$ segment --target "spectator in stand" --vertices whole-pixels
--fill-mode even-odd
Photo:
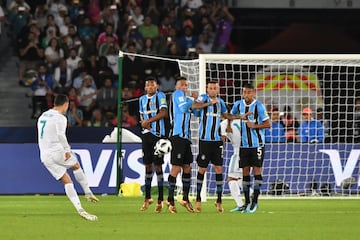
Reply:
[[[134,116],[130,115],[130,114],[127,107],[123,107],[122,113],[121,115],[122,121],[121,126],[126,128],[133,127],[137,126],[138,125],[138,121]],[[117,117],[115,117],[112,121],[112,126],[117,126],[118,122]]]
[[[86,75],[83,80],[81,87],[78,89],[79,95],[79,107],[83,112],[84,116],[84,120],[90,120],[91,116],[92,116],[92,112],[96,104],[96,101],[97,91],[94,85],[92,77],[90,75]]]
[[[103,114],[101,110],[99,109],[94,109],[92,112],[92,116],[90,120],[87,124],[88,127],[105,127],[109,126],[108,120],[106,118]]]
[[[152,23],[152,20],[150,16],[145,16],[144,23],[140,26],[139,27],[139,31],[141,34],[143,38],[152,38],[155,42],[160,35],[159,34],[158,26]]]
[[[158,53],[161,55],[167,55],[168,53],[168,49],[171,44],[176,44],[176,48],[179,49],[181,49],[179,40],[177,34],[178,36],[177,31],[175,28],[171,28],[170,30],[169,28],[169,32],[166,38],[160,38],[160,41],[158,47]],[[179,54],[181,54],[180,51]]]
[[[77,71],[79,71],[79,76],[76,77],[73,81],[73,87],[77,90],[78,94],[80,92],[80,88],[83,87],[83,83],[85,78],[90,78],[91,80],[90,79],[91,88],[97,89],[95,88],[97,88],[93,80],[93,77],[87,73],[86,68],[81,68]]]
[[[114,33],[113,28],[113,26],[111,24],[107,24],[105,28],[105,31],[101,33],[100,34],[97,39],[96,46],[98,50],[102,44],[106,42],[109,35],[112,35],[115,42],[118,43],[119,39],[116,33]]]
[[[105,24],[111,24],[113,27],[113,32],[117,32],[118,31],[118,27],[119,19],[120,19],[119,12],[117,8],[117,5],[113,4],[113,5],[106,6],[103,10],[101,16],[101,20],[99,20]]]
[[[47,7],[46,8],[45,4],[38,4],[35,10],[34,16],[34,20],[38,21],[37,22],[37,24],[42,31],[46,25],[48,12]]]
[[[104,80],[104,86],[100,88],[97,94],[97,103],[98,107],[102,110],[103,113],[107,113],[108,114],[113,115],[116,113],[117,101],[117,91],[113,86],[112,80],[108,78]]]
[[[67,112],[66,116],[68,120],[68,127],[78,127],[82,126],[83,117],[83,113],[81,109],[78,109],[75,103],[75,102],[70,100],[69,103],[69,108]]]
[[[142,13],[142,9],[141,7],[137,5],[137,6],[133,7],[135,8],[130,8],[129,12],[131,17],[135,23],[137,27],[141,26],[144,22],[144,15]]]
[[[169,93],[174,91],[176,83],[176,80],[171,69],[165,69],[165,71],[163,75],[159,77],[158,82],[159,80],[159,90],[165,93]]]
[[[60,35],[60,30],[65,24],[65,17],[68,13],[68,10],[66,6],[62,4],[61,4],[58,9],[58,13],[56,14],[54,14],[54,19],[56,24],[59,28],[59,33]]]
[[[272,107],[270,114],[271,124],[271,128],[266,128],[265,131],[265,142],[268,143],[285,143],[286,141],[285,135],[285,131],[284,127],[279,120],[279,117],[280,115],[278,107]]]
[[[30,19],[30,15],[26,7],[22,6],[19,5],[11,9],[8,15],[8,20],[10,24],[10,26],[9,28],[12,32],[12,39],[14,44],[15,44],[20,32],[21,32],[22,28],[26,26],[28,23]]]
[[[16,12],[19,7],[23,7],[25,12],[29,13],[31,9],[30,5],[28,4],[23,0],[15,0],[11,2],[9,6],[8,4],[8,10],[12,12]]]
[[[150,38],[146,38],[145,40],[144,38],[143,48],[141,52],[140,53],[144,55],[151,55],[155,56],[157,55],[157,51],[152,39]],[[150,70],[151,72],[149,75],[155,74],[160,71],[159,68],[159,63],[153,59],[148,58],[144,58],[143,61],[145,70]]]
[[[69,10],[69,14],[73,22],[77,20],[81,14],[80,14],[83,7],[83,3],[78,0],[73,0],[70,6]],[[84,14],[83,12],[82,14]]]
[[[171,24],[170,18],[167,14],[163,19],[159,27],[159,32],[161,36],[161,37],[166,39],[168,37],[169,33],[172,28],[174,28],[176,27]]]
[[[92,53],[96,53],[96,51],[95,50],[91,51],[87,54],[85,54],[85,48],[80,37],[78,36],[80,35],[75,35],[73,41],[74,39],[74,43],[72,47],[77,50],[77,55],[83,59],[87,57],[88,57],[88,55]]]
[[[303,143],[320,143],[324,141],[324,129],[320,121],[316,120],[312,118],[312,112],[311,108],[307,107],[302,110],[302,115],[304,120],[299,129],[301,141]]]
[[[101,17],[101,13],[100,0],[90,0],[87,10],[87,14],[90,18],[92,22],[96,25],[98,25],[100,21]]]
[[[123,86],[122,95],[122,100],[126,102],[133,98],[133,94],[131,89],[127,86]]]
[[[181,37],[180,35],[180,45],[182,49],[183,52],[185,52],[189,50],[190,49],[195,49],[196,45],[198,42],[198,38],[197,36],[193,34],[193,30],[192,27],[188,26],[187,25],[184,29],[184,33]]]
[[[54,92],[57,93],[66,94],[69,90],[72,85],[72,81],[71,70],[67,65],[67,63],[65,59],[61,58],[59,61],[59,66],[55,68],[54,75]]]
[[[98,56],[106,56],[111,55],[115,52],[118,52],[120,49],[120,47],[116,40],[113,36],[112,34],[108,34],[107,36],[106,34],[106,41],[100,45],[98,53]]]
[[[211,53],[212,51],[212,49],[213,43],[209,41],[209,34],[206,32],[204,32],[199,35],[199,41],[196,46],[196,49],[201,50],[201,53]]]
[[[160,11],[158,10],[156,0],[149,0],[149,4],[146,10],[145,14],[151,18],[153,23],[156,25],[159,25]]]
[[[203,1],[201,0],[181,0],[181,7],[187,7],[191,9],[195,10],[202,6],[203,5]]]
[[[40,115],[43,112],[48,109],[52,107],[53,85],[53,81],[52,77],[48,72],[47,74],[47,69],[46,65],[40,65],[38,69],[38,76],[36,80],[32,83],[31,88],[33,91],[32,102],[32,106],[33,110],[32,117],[33,119],[37,119]]]
[[[108,65],[108,61],[106,57],[102,56],[101,56],[96,63],[96,67],[93,66],[92,68],[96,70],[95,78],[96,80],[96,84],[98,88],[102,87],[104,85],[105,79],[109,78],[110,79],[114,81],[117,81],[117,79],[115,79],[113,71]],[[115,87],[115,84],[112,85]]]
[[[68,95],[69,101],[73,101],[76,107],[80,106],[79,105],[79,98],[77,94],[76,89],[73,87],[71,87],[68,92]]]
[[[48,9],[49,13],[50,14],[54,15],[54,19],[55,18],[57,17],[59,13],[61,8],[65,6],[61,3],[64,1],[56,0],[47,0]]]
[[[62,45],[69,55],[70,49],[74,48],[77,50],[76,45],[76,41],[80,40],[78,35],[77,34],[77,29],[75,25],[69,25],[68,27],[68,31],[67,35],[63,36],[62,37],[61,39]],[[79,45],[81,45],[81,42],[79,42]],[[78,51],[77,51],[77,55],[79,55]]]
[[[213,45],[213,50],[211,50],[215,53],[227,53],[228,51],[227,46],[230,40],[233,24],[235,20],[234,16],[230,13],[227,7],[222,4],[218,3],[213,7],[211,18],[216,27],[215,32],[215,37]]]
[[[60,25],[60,35],[62,38],[68,35],[69,31],[69,27],[73,25],[72,24],[71,19],[69,15],[65,15],[64,18],[64,23],[61,27]]]
[[[74,87],[74,82],[76,78],[80,76],[83,72],[87,73],[87,70],[86,65],[84,60],[80,60],[78,63],[78,67],[75,69],[74,69],[72,73],[73,85]],[[79,84],[80,85],[75,88],[77,88],[81,85],[81,81]],[[87,74],[83,74],[83,76],[85,75]],[[83,79],[79,80],[82,81],[82,80]]]
[[[142,59],[138,57],[130,55],[126,55],[124,56],[123,65],[123,85],[125,86],[129,86],[129,83],[133,82],[136,84],[140,84],[140,88],[144,90],[144,81],[143,83],[144,75],[144,64]],[[135,43],[133,43],[128,45],[128,53],[136,53],[136,48]]]
[[[47,20],[43,30],[43,35],[44,33],[45,37],[46,40],[43,39],[42,44],[45,49],[48,44],[48,42],[51,38],[55,37],[58,37],[59,35],[59,28],[56,24],[54,18],[55,17],[51,14],[48,14],[46,20]],[[48,31],[48,28],[51,28],[52,30],[53,31]]]
[[[143,43],[143,38],[141,34],[138,30],[138,28],[135,23],[135,22],[131,20],[128,22],[127,29],[126,27],[127,31],[122,35],[123,42],[122,49],[123,51],[127,51],[130,44],[135,44],[136,50],[138,52],[142,51]]]
[[[85,54],[89,53],[95,49],[92,48],[94,48],[96,40],[97,28],[94,26],[89,17],[85,16],[78,30],[79,35],[85,49],[84,50]]]
[[[23,79],[25,71],[29,69],[36,69],[37,65],[43,61],[44,55],[44,49],[42,49],[40,43],[39,45],[39,40],[33,32],[29,32],[26,40],[23,41],[20,46],[19,53],[19,67],[18,71],[19,81],[19,85],[24,85],[24,79]]]
[[[77,52],[75,48],[71,48],[69,52],[69,57],[66,59],[67,65],[70,69],[72,74],[74,70],[78,67],[79,61],[80,61],[83,59],[77,55]]]
[[[52,74],[54,73],[55,68],[59,66],[59,63],[60,59],[64,58],[64,53],[63,49],[59,46],[59,42],[58,42],[57,38],[53,37],[50,41],[47,48],[45,50],[45,59],[48,67],[48,71]]]
[[[283,110],[283,114],[280,118],[282,124],[284,125],[285,131],[286,142],[297,142],[297,130],[299,126],[299,123],[297,119],[293,115],[292,110],[290,106],[284,106]]]
[[[55,38],[56,40],[57,38],[57,31],[55,27],[53,26],[49,26],[51,27],[48,27],[45,33],[45,36],[42,38],[41,43],[43,48],[45,49],[49,46],[51,39]]]

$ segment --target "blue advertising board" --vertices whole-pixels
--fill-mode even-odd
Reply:
[[[268,144],[266,150],[263,171],[264,183],[262,187],[262,192],[268,192],[271,184],[280,179],[289,185],[289,192],[294,193],[303,193],[309,191],[310,185],[314,181],[319,184],[328,183],[332,186],[333,191],[339,191],[342,180],[353,176],[357,182],[350,191],[356,192],[360,191],[359,165],[360,149],[358,145],[346,144],[320,144],[316,145],[300,144]],[[0,144],[1,159],[0,176],[0,194],[63,194],[64,190],[62,184],[56,181],[48,172],[40,161],[38,148],[36,144]],[[88,179],[90,186],[96,194],[109,193],[115,193],[117,172],[116,163],[117,153],[115,144],[72,144],[72,150],[76,153]],[[142,155],[141,144],[123,144],[122,148],[123,160],[123,174],[125,182],[133,182],[144,183],[144,166],[142,162]],[[169,156],[167,154],[163,168],[166,181],[171,168]],[[223,147],[229,150],[225,152],[224,165],[225,172],[233,149],[229,146]],[[78,191],[82,192],[79,185],[75,185]],[[154,176],[152,185],[156,185],[156,180]],[[208,187],[212,188],[213,180],[209,183]],[[228,191],[227,183],[224,190]],[[208,175],[210,180],[213,176]],[[225,173],[224,180],[227,178]]]

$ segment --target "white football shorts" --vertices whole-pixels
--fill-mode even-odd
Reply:
[[[78,162],[78,160],[76,156],[72,151],[71,153],[71,157],[67,160],[65,160],[65,154],[64,152],[60,153],[59,152],[47,156],[46,159],[42,159],[43,164],[55,179],[58,180],[62,177],[63,177],[66,171],[73,166]]]

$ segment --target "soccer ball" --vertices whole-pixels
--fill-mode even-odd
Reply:
[[[164,155],[168,153],[172,150],[172,147],[171,142],[167,139],[159,139],[155,145],[154,150],[155,150],[154,154],[157,155]]]

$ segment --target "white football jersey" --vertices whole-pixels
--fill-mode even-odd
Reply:
[[[226,136],[230,141],[233,146],[234,152],[237,153],[238,153],[240,145],[241,139],[241,125],[240,121],[242,120],[238,119],[232,120],[231,125],[232,133],[227,133],[226,130],[228,122],[228,120],[226,119],[222,121],[220,126],[221,128],[221,134],[222,136]]]
[[[60,153],[70,152],[70,147],[67,140],[66,136],[67,118],[62,114],[55,110],[51,109],[41,114],[37,122],[38,136],[38,141],[40,152],[40,157],[42,161],[48,156],[54,153]]]

